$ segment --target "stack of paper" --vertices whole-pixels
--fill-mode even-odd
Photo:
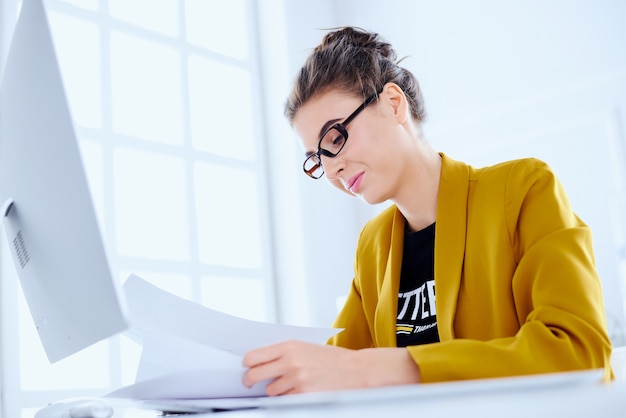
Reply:
[[[152,400],[165,399],[205,399],[231,397],[264,396],[266,381],[248,389],[241,383],[245,369],[242,365],[243,356],[251,349],[291,339],[319,343],[323,343],[341,329],[289,326],[253,321],[222,313],[178,297],[161,289],[132,274],[123,286],[130,314],[130,320],[134,327],[132,331],[143,346],[143,350],[135,383],[112,392],[108,397]]]

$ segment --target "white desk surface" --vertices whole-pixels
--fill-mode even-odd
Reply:
[[[195,414],[194,418],[214,417],[225,418],[262,418],[357,417],[361,418],[380,417],[390,418],[416,416],[432,418],[440,417],[489,418],[575,418],[626,417],[626,381],[603,384],[597,382],[597,374],[583,372],[577,373],[478,381],[396,387],[287,396],[276,398],[262,398],[259,408]],[[158,413],[132,409],[116,412],[114,418],[143,418],[156,417]]]

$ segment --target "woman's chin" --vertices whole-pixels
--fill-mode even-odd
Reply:
[[[366,193],[360,193],[356,195],[356,196],[366,203],[370,205],[376,205],[382,203],[384,203],[387,199],[380,196],[373,196],[369,195]]]

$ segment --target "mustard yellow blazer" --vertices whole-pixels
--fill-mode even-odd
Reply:
[[[440,343],[407,347],[420,369],[422,382],[430,382],[495,377],[585,369],[604,368],[608,378],[611,374],[610,364],[611,344],[607,334],[601,284],[595,267],[591,231],[574,213],[561,184],[547,165],[537,159],[523,159],[477,169],[441,154],[443,160],[438,198],[435,244],[435,273],[436,309]],[[349,348],[396,347],[395,327],[405,219],[394,204],[366,224],[359,238],[355,261],[355,275],[347,300],[334,325],[346,329],[329,340],[330,344]]]

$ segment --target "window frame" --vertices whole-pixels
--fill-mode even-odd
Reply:
[[[297,182],[285,172],[297,166],[296,145],[282,117],[282,103],[287,91],[286,41],[284,35],[285,28],[276,24],[276,16],[283,13],[282,0],[271,1],[261,7],[253,0],[245,0],[247,5],[249,56],[253,89],[254,125],[260,129],[255,129],[256,159],[250,164],[262,178],[259,182],[259,202],[263,242],[262,265],[259,271],[265,283],[266,313],[268,321],[305,325],[309,323],[300,238],[300,220]],[[2,338],[0,346],[0,363],[3,371],[0,381],[0,412],[7,416],[27,416],[51,401],[80,396],[100,396],[108,390],[85,388],[25,391],[21,389],[20,355],[18,345],[19,329],[8,322],[9,315],[19,310],[16,296],[21,290],[4,239],[0,243],[0,334]],[[110,86],[110,61],[101,60],[101,66],[106,68],[107,76],[102,78],[102,127],[100,131],[75,125],[78,138],[111,137],[112,141],[99,141],[108,160],[105,164],[105,192],[104,235],[109,243],[115,241],[114,221],[112,217],[113,206],[112,149],[119,145],[111,125],[111,93],[104,94]],[[108,14],[106,2],[100,2],[98,11],[90,12],[59,0],[44,0],[45,9],[92,21],[100,18],[101,56],[109,55],[108,44],[112,29],[119,26]],[[0,20],[4,29],[0,36],[0,57],[4,63],[11,35],[16,22],[19,0],[0,0]],[[107,341],[111,366],[111,391],[122,384],[120,336],[114,336]],[[113,256],[112,265],[114,273],[141,267],[141,263]],[[190,52],[198,50],[185,46],[181,56],[183,86],[188,87],[187,63]],[[184,87],[186,144],[189,148],[189,95]],[[193,300],[199,303],[200,293],[199,277],[194,277],[192,284]],[[181,268],[181,264],[149,262],[154,267]],[[193,179],[193,164],[187,164],[188,179]],[[273,57],[260,51],[271,46]],[[181,26],[179,38],[184,38],[184,28]],[[180,2],[181,11],[185,8],[184,2]],[[270,141],[281,141],[278,146]]]

